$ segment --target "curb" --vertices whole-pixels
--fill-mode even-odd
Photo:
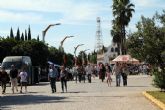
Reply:
[[[155,98],[149,94],[145,91],[141,93],[148,99],[154,103],[160,108],[163,110],[165,110],[165,104]]]

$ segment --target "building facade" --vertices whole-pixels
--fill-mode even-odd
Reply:
[[[113,59],[118,56],[118,48],[116,43],[112,42],[110,46],[107,47],[107,52],[104,53],[104,52],[101,54],[97,54],[97,63],[101,62],[104,63],[110,63],[112,59]]]

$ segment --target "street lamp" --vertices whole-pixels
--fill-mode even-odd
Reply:
[[[45,41],[45,37],[46,33],[50,27],[57,25],[61,25],[61,23],[58,23],[54,24],[49,24],[46,28],[46,29],[42,31],[43,41],[44,43]]]
[[[85,44],[78,44],[75,48],[74,46],[75,51],[74,49],[75,59],[75,65],[76,67],[77,57],[76,59],[76,54],[77,48]]]
[[[64,41],[68,38],[75,37],[73,36],[66,36],[60,43],[62,44],[59,46],[63,47],[63,45]]]
[[[75,47],[73,48],[75,48],[74,53],[76,58],[76,54],[77,48],[85,44],[79,44]]]
[[[60,47],[62,53],[63,51],[63,61],[65,67],[66,61],[66,56],[64,52],[63,45],[64,41],[68,38],[75,37],[73,36],[67,36],[59,43],[61,44]]]

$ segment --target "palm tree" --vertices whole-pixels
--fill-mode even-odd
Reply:
[[[119,28],[116,24],[115,20],[112,21],[113,26],[112,27],[111,34],[113,37],[113,42],[117,44],[118,50],[118,56],[121,52],[122,54],[121,49],[121,39],[120,34],[121,36]]]
[[[112,22],[117,26],[115,27],[119,28],[120,38],[121,36],[120,41],[121,39],[120,43],[122,52],[122,54],[127,54],[125,53],[127,52],[123,51],[125,44],[126,37],[125,36],[125,27],[128,26],[129,23],[132,17],[132,13],[134,12],[133,6],[134,8],[134,4],[130,3],[130,0],[113,0],[113,2],[112,9],[115,20]]]

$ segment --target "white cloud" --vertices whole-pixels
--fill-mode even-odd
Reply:
[[[25,20],[28,19],[33,23],[36,21],[52,22],[51,21],[46,19],[48,18],[41,15],[46,13],[44,12],[48,12],[54,14],[55,17],[57,13],[62,15],[61,18],[56,19],[56,21],[59,21],[63,23],[77,24],[81,24],[87,21],[95,19],[101,11],[106,10],[108,10],[101,4],[93,2],[89,4],[89,3],[84,2],[78,3],[80,2],[74,2],[71,0],[3,0],[5,1],[1,1],[0,8],[0,9],[7,10],[9,11],[3,11],[3,18],[0,18],[1,20],[5,18],[6,20],[10,19],[10,15],[11,16],[14,14],[16,14],[16,16],[13,16],[16,21],[18,22],[23,20],[24,18]],[[18,12],[19,13],[13,13],[14,11]],[[33,12],[34,14],[31,13]]]
[[[135,8],[139,9],[144,10],[144,8],[156,8],[161,7],[159,8],[164,8],[164,3],[163,5],[161,1],[164,1],[162,0],[132,0],[132,1],[135,6]]]
[[[10,22],[23,22],[27,21],[29,23],[36,23],[42,21],[42,16],[38,14],[37,15],[34,13],[21,13],[17,12],[5,11],[1,11],[0,9],[0,21],[3,22],[5,21]]]

